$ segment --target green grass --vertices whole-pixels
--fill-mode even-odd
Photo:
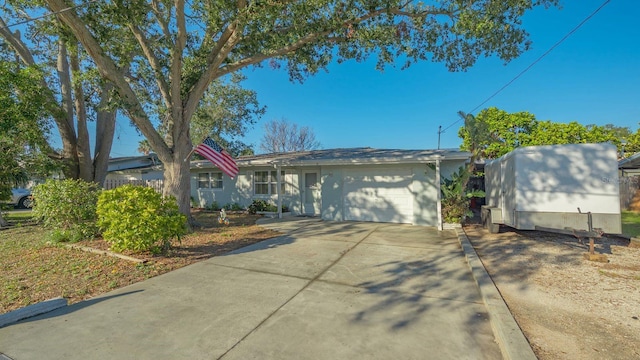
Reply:
[[[24,210],[26,211],[17,211],[7,212],[3,213],[3,216],[6,220],[11,221],[30,220],[34,217],[32,211]]]
[[[3,219],[7,221],[9,225],[14,227],[17,226],[32,225],[36,223],[34,219],[32,211],[24,210],[26,211],[13,211],[9,212],[7,211],[3,211],[2,214]]]
[[[640,237],[640,212],[623,211],[621,215],[622,219],[622,230],[623,234],[628,235],[634,237]]]

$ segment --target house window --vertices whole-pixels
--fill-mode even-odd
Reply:
[[[215,172],[213,173],[198,173],[198,188],[223,189],[222,172]]]
[[[277,171],[256,171],[254,178],[254,187],[256,195],[273,195],[277,194]],[[281,171],[282,180],[281,187],[281,194],[285,194],[285,172]]]

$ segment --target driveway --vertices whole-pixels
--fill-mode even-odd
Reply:
[[[308,219],[264,224],[283,231],[284,235],[114,291],[105,295],[14,324],[0,329],[0,352],[14,360],[33,359],[500,359],[501,354],[489,321],[489,316],[455,233],[405,225],[343,222],[331,223]]]

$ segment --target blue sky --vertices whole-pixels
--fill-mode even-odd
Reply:
[[[451,73],[440,63],[418,63],[405,70],[389,67],[383,72],[375,71],[375,62],[332,64],[327,72],[322,72],[308,79],[302,84],[290,82],[285,70],[272,70],[268,67],[247,70],[244,86],[257,92],[259,101],[267,107],[267,112],[243,140],[258,149],[265,121],[282,118],[313,129],[323,148],[358,147],[413,149],[436,149],[438,140],[438,126],[451,127],[441,135],[441,148],[458,148],[461,142],[457,135],[460,124],[457,111],[471,111],[537,59],[602,4],[605,0],[564,0],[561,8],[537,9],[525,16],[524,25],[531,35],[532,50],[506,65],[497,58],[482,59],[466,72]],[[576,32],[512,84],[479,109],[494,106],[510,112],[529,111],[539,119],[560,122],[577,121],[584,124],[614,124],[636,130],[640,121],[640,27],[636,21],[640,10],[640,2],[633,0],[613,0]],[[138,136],[125,119],[120,119],[111,156],[136,155]]]

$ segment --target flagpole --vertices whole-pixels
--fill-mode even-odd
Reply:
[[[191,156],[192,156],[195,151],[197,147],[196,145],[196,147],[192,147],[192,149],[188,154],[184,160],[184,162],[188,161]],[[198,145],[204,142],[204,141],[209,135],[207,134],[199,143],[198,141]]]

